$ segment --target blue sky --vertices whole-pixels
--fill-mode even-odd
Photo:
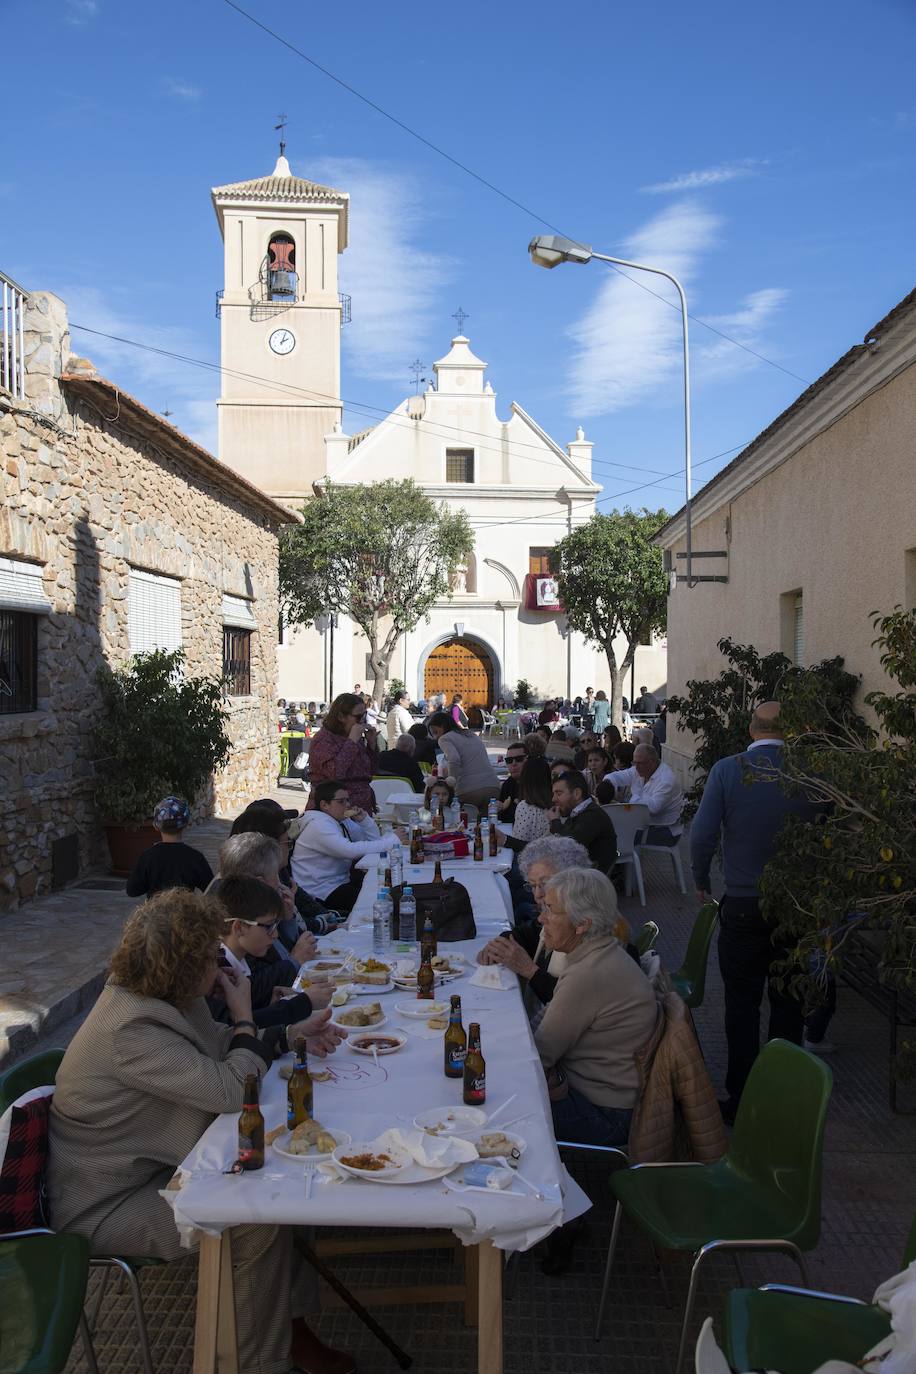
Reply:
[[[276,156],[275,115],[288,113],[288,152],[294,171],[351,192],[351,247],[341,260],[341,287],[353,296],[353,323],[344,329],[343,384],[350,433],[374,419],[358,406],[391,408],[411,389],[409,363],[445,354],[459,304],[475,351],[488,361],[501,415],[515,398],[562,444],[581,422],[595,445],[595,476],[606,487],[602,505],[680,505],[680,480],[644,485],[681,467],[678,317],[674,311],[598,263],[543,272],[529,266],[525,245],[542,218],[604,252],[651,261],[684,274],[691,312],[795,374],[790,376],[693,324],[694,450],[699,485],[734,455],[702,461],[748,441],[915,285],[916,6],[908,0],[773,0],[765,7],[719,2],[566,6],[535,0],[415,9],[352,0],[347,7],[251,0],[244,6],[322,64],[534,212],[526,213],[496,196],[252,26],[221,0],[0,0],[6,53],[22,57],[4,68],[7,137],[0,169],[0,268],[31,289],[53,289],[67,301],[74,321],[213,363],[219,362],[213,292],[220,286],[221,250],[209,187],[270,172]],[[215,443],[216,374],[75,332],[73,345],[153,409],[171,409],[175,421],[209,447]],[[10,111],[22,112],[20,131],[10,138]]]

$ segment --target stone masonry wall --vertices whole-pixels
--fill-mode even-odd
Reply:
[[[251,696],[229,702],[232,757],[197,805],[197,814],[233,810],[270,790],[276,771],[277,520],[263,506],[226,486],[215,463],[212,477],[181,456],[181,440],[166,432],[162,448],[132,429],[130,413],[121,416],[119,402],[97,406],[60,381],[62,362],[72,368],[64,303],[47,294],[31,297],[26,317],[27,398],[23,405],[0,393],[0,472],[4,484],[0,516],[0,555],[39,564],[53,614],[39,616],[37,712],[0,716],[0,911],[50,890],[52,843],[61,837],[78,834],[81,871],[108,860],[92,800],[93,764],[88,736],[97,710],[96,672],[104,659],[117,666],[131,657],[128,632],[129,574],[131,567],[181,579],[182,637],[190,673],[222,676],[222,593],[249,598],[259,627],[252,637]]]

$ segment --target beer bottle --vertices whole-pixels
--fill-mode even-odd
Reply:
[[[431,913],[427,912],[424,922],[421,937],[421,962],[428,957],[430,963],[437,953],[437,941]]]
[[[462,1023],[461,998],[454,994],[451,999],[450,1021],[444,1037],[444,1075],[450,1078],[463,1078],[464,1066],[467,1049],[467,1036]]]
[[[392,869],[389,864],[385,869],[385,874],[384,885],[390,892],[393,886],[392,875]]]
[[[481,825],[479,817],[475,827],[473,849],[473,860],[482,862],[484,857]]]
[[[432,816],[431,828],[435,832],[440,832],[445,830],[445,817],[441,804]]]
[[[475,1106],[482,1106],[486,1098],[485,1061],[481,1051],[479,1023],[471,1023],[469,1028],[468,1045],[463,1071],[463,1100],[466,1105]]]
[[[498,839],[497,830],[495,822],[489,823],[489,856],[493,858],[497,857],[498,849]]]
[[[417,825],[412,832],[411,841],[410,860],[412,864],[422,864],[423,860],[422,833]]]
[[[257,1074],[248,1074],[245,1080],[243,1103],[243,1110],[239,1118],[238,1131],[238,1163],[243,1171],[262,1169],[265,1159],[265,1133],[264,1120],[259,1107],[259,1079]]]
[[[288,1095],[287,1125],[290,1131],[312,1116],[313,1106],[313,1084],[308,1065],[306,1039],[300,1038],[295,1043],[296,1061],[288,1083]]]
[[[421,961],[417,976],[417,999],[433,1000],[434,992],[435,975],[430,960],[428,946],[421,954]]]
[[[436,859],[433,878],[433,884],[442,884],[444,880],[442,872],[441,860]]]

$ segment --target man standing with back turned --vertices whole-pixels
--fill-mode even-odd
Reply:
[[[780,780],[784,737],[779,725],[779,701],[760,703],[751,715],[749,731],[752,742],[746,752],[719,760],[710,771],[690,835],[691,861],[698,894],[704,902],[710,896],[710,866],[721,830],[725,892],[720,905],[719,962],[725,990],[725,1025],[728,1049],[727,1100],[721,1104],[724,1120],[732,1123],[747,1078],[760,1047],[760,1010],[765,984],[770,1004],[769,1039],[782,1038],[801,1045],[803,1037],[803,1008],[799,1001],[777,988],[770,977],[772,966],[786,955],[784,947],[773,943],[773,931],[760,912],[759,881],[763,868],[773,853],[776,837],[787,815],[794,814],[810,820],[817,810],[813,803],[786,795]]]

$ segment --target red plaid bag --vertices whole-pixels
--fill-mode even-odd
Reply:
[[[0,1170],[0,1234],[47,1225],[44,1191],[44,1179],[48,1156],[49,1126],[49,1110],[54,1090],[43,1089],[40,1095],[28,1094],[17,1104],[13,1104],[3,1116],[2,1127],[8,1126],[8,1136]]]

